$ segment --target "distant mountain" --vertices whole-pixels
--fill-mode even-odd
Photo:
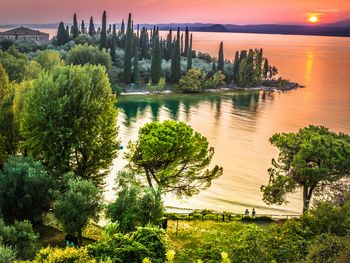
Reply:
[[[205,23],[178,23],[158,24],[159,30],[168,30],[171,28],[175,31],[179,26],[183,31],[187,25],[191,31],[210,32],[222,32],[245,33],[274,34],[301,35],[337,36],[350,37],[350,19],[330,24],[314,25],[292,25],[270,24],[248,25],[221,24]],[[57,28],[59,23],[49,23],[47,24],[22,24],[0,25],[0,28],[13,28],[21,26],[24,26],[32,28]],[[140,24],[140,28],[145,27],[151,29],[155,26],[152,24]],[[95,24],[96,28],[101,25]],[[120,27],[119,22],[116,27]],[[64,23],[69,26],[71,24]]]
[[[338,22],[330,24],[326,24],[326,26],[332,27],[345,28],[350,28],[350,19],[345,20],[339,21]]]

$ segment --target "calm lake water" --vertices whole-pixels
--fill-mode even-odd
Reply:
[[[256,208],[258,212],[271,213],[299,213],[302,209],[301,193],[290,196],[288,205],[269,207],[262,202],[261,185],[268,182],[267,170],[273,157],[277,156],[277,150],[269,144],[268,140],[275,132],[294,132],[308,124],[323,125],[335,131],[350,133],[350,38],[245,34],[213,33],[194,33],[194,49],[217,55],[219,41],[223,39],[226,57],[232,59],[235,50],[254,48],[263,48],[270,62],[278,68],[281,76],[303,84],[306,88],[285,92],[239,92],[220,95],[192,95],[130,96],[120,97],[118,102],[119,114],[120,137],[124,146],[130,140],[136,140],[138,129],[151,120],[159,120],[174,119],[184,121],[208,138],[209,142],[215,149],[213,163],[223,166],[224,172],[222,177],[214,181],[209,189],[190,199],[178,200],[170,195],[166,199],[166,204],[174,207],[205,208],[241,212],[247,207]],[[125,163],[122,159],[122,151],[108,181],[108,196],[112,198],[112,186],[116,170],[120,169]]]
[[[255,48],[263,48],[265,56],[269,58],[270,63],[277,67],[281,76],[306,86],[306,88],[285,92],[240,92],[224,94],[195,95],[126,96],[118,98],[120,139],[125,147],[129,140],[136,140],[138,129],[151,120],[159,120],[174,119],[184,121],[208,138],[209,142],[216,149],[212,163],[222,165],[225,171],[222,177],[214,181],[209,189],[189,199],[179,200],[171,196],[166,196],[166,205],[187,208],[204,208],[237,212],[242,212],[247,208],[255,207],[258,213],[299,213],[302,209],[301,194],[298,192],[290,196],[288,205],[270,207],[263,203],[260,186],[268,182],[267,170],[273,157],[277,156],[277,150],[269,144],[268,140],[275,132],[294,132],[301,128],[310,124],[327,126],[333,131],[350,133],[350,38],[253,34],[223,33],[204,33],[194,32],[194,49],[217,56],[219,42],[224,41],[225,58],[232,59],[236,50]],[[110,175],[107,180],[106,199],[113,200],[113,188],[116,172],[124,167],[123,150],[115,161]],[[52,35],[57,31],[41,29]]]

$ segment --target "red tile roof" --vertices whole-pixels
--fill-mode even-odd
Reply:
[[[19,28],[9,30],[4,32],[0,32],[0,35],[12,35],[16,36],[25,35],[45,35],[49,36],[49,34],[41,32],[37,30],[33,30],[28,28],[23,27],[19,27]]]

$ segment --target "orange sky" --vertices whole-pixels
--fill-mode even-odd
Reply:
[[[0,0],[0,24],[13,23],[45,23],[63,21],[70,22],[73,13],[76,12],[79,19],[88,19],[91,14],[95,17],[96,22],[100,22],[101,12],[105,9],[108,14],[108,22],[112,23],[119,22],[122,17],[126,17],[128,12],[132,12],[136,23],[158,23],[181,22],[200,22],[246,24],[277,23],[306,23],[309,14],[317,14],[320,18],[320,22],[328,23],[350,18],[350,0],[213,0],[97,0],[96,2],[88,0]]]

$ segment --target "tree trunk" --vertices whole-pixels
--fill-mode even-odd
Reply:
[[[149,186],[149,187],[153,188],[152,180],[150,175],[148,171],[148,170],[145,169],[147,179]]]
[[[80,247],[81,247],[82,243],[82,231],[80,228],[77,232],[77,246]]]
[[[311,191],[310,193],[308,187],[304,185],[303,188],[303,213],[307,212],[309,208],[311,196]]]

